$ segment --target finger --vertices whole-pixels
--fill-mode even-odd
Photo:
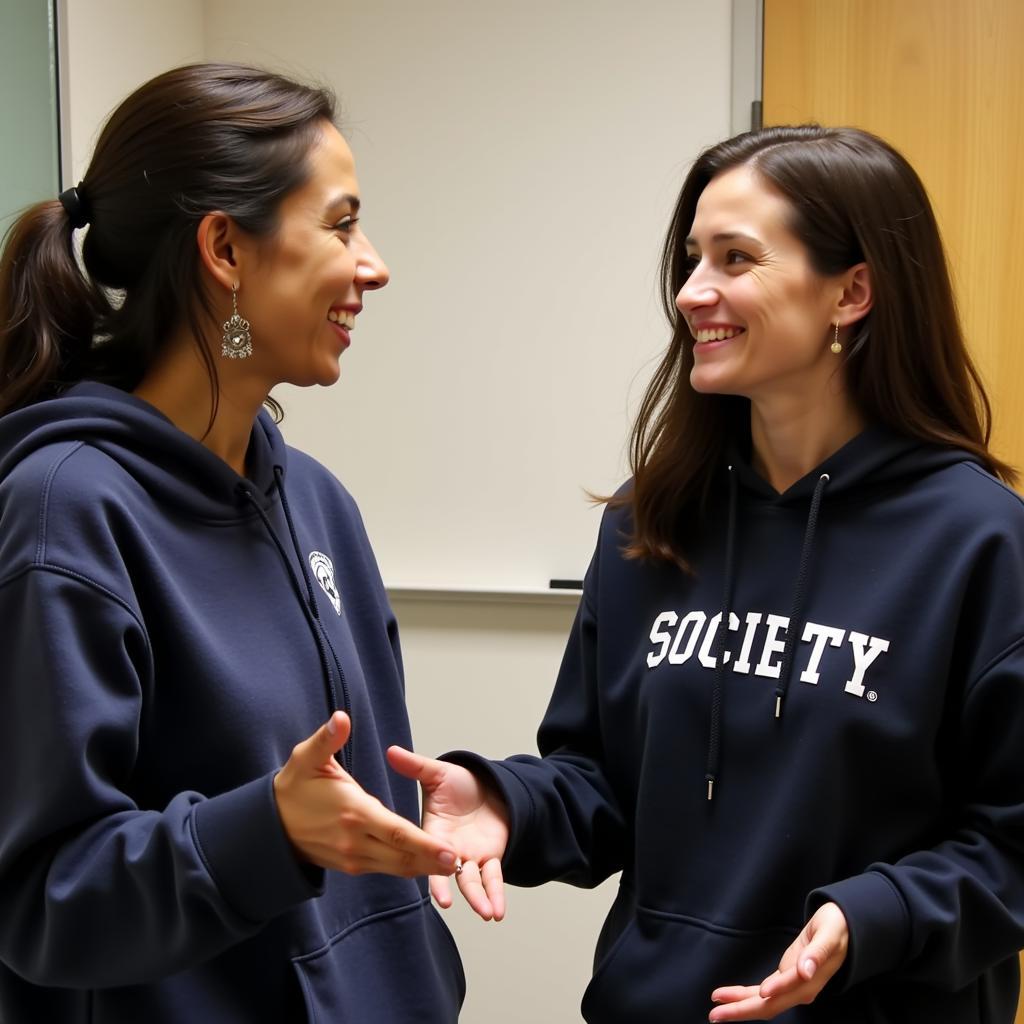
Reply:
[[[494,910],[481,879],[479,865],[473,861],[463,861],[463,871],[456,876],[458,888],[469,905],[483,920],[488,921],[494,919]]]
[[[445,763],[427,758],[399,746],[391,746],[386,753],[387,759],[391,767],[400,775],[418,781],[426,788],[433,788],[442,782],[445,774]]]
[[[709,1015],[709,1021],[714,1022],[745,1021],[754,1021],[770,1019],[768,1012],[765,1008],[764,1001],[755,996],[749,999],[714,1008]]]
[[[775,972],[763,981],[759,989],[759,993],[762,998],[776,998],[781,995],[789,993],[806,982],[795,966]]]
[[[451,907],[453,902],[451,887],[447,876],[431,875],[429,879],[429,886],[431,894],[435,902],[443,909],[447,909]]]
[[[713,991],[711,998],[713,1003],[720,1003],[735,1002],[756,995],[758,990],[756,986],[724,986]]]
[[[492,857],[483,864],[480,871],[483,888],[491,905],[494,921],[500,921],[504,919],[506,908],[503,877],[500,860],[496,857]]]
[[[724,989],[716,990],[715,996],[724,994],[729,998],[721,998],[718,1005],[709,1013],[709,1020],[713,1022],[756,1020],[766,1019],[766,1002],[759,997],[755,986],[735,986]]]
[[[378,853],[384,863],[396,868],[406,866],[410,873],[416,875],[442,874],[449,875],[455,872],[456,853],[448,842],[427,833],[401,816],[378,804],[369,815],[365,826],[367,835],[384,847]]]
[[[453,871],[453,865],[446,862],[452,857],[448,850],[437,856],[419,851],[397,849],[366,833],[362,839],[358,850],[348,850],[342,869],[350,873],[378,873],[407,878],[442,875]]]

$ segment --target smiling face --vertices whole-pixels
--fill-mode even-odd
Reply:
[[[676,297],[676,305],[687,321],[695,341],[690,383],[699,392],[748,396],[756,405],[783,396],[793,399],[818,395],[842,373],[841,364],[829,348],[837,305],[843,293],[844,279],[823,277],[813,270],[805,247],[789,228],[790,205],[749,166],[741,166],[718,175],[702,191],[686,243],[692,271]]]
[[[245,238],[238,247],[245,260],[240,265],[239,312],[252,323],[253,357],[237,368],[265,380],[269,388],[283,381],[300,386],[334,384],[340,373],[339,357],[351,343],[351,335],[366,290],[383,287],[389,280],[388,270],[358,224],[359,192],[352,153],[335,126],[325,123],[307,158],[310,172],[307,182],[284,198],[280,205],[278,230],[268,239]]]

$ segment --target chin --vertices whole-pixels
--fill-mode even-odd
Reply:
[[[314,367],[310,367],[307,372],[294,374],[287,382],[297,387],[310,387],[317,386],[328,387],[339,381],[341,369],[338,359]]]
[[[728,376],[707,372],[701,367],[694,367],[690,373],[689,381],[692,389],[698,393],[707,394],[714,394],[733,395],[742,393],[734,385],[730,385]]]
[[[315,383],[320,386],[327,387],[331,386],[339,380],[341,375],[341,370],[340,363],[335,363],[332,367],[319,374]]]

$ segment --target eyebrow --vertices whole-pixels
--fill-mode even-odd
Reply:
[[[325,206],[329,212],[346,205],[350,207],[353,213],[357,213],[361,205],[361,200],[357,196],[347,193],[341,193],[332,197]]]
[[[758,238],[739,232],[720,232],[712,236],[711,243],[717,243],[738,240],[743,240],[752,242],[758,245],[762,244]],[[692,236],[688,236],[685,240],[685,246],[698,246],[697,239]]]

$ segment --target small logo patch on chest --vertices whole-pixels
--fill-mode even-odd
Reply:
[[[326,554],[315,550],[309,554],[309,564],[319,584],[330,600],[337,614],[341,615],[341,601],[339,592],[337,587],[333,562]]]

